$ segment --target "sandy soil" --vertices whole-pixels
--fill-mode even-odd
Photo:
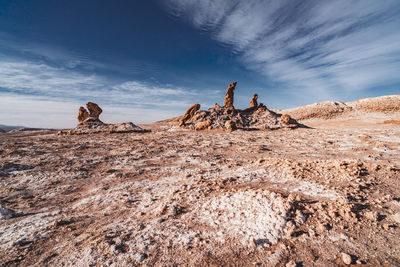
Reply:
[[[349,264],[371,266],[400,266],[400,124],[386,122],[394,115],[364,114],[365,117],[343,117],[332,120],[317,119],[304,121],[308,128],[255,131],[213,132],[195,132],[179,128],[167,122],[140,126],[153,131],[149,133],[128,133],[57,136],[55,131],[33,131],[0,134],[0,199],[1,203],[0,238],[0,262],[2,266],[221,266],[337,266]]]

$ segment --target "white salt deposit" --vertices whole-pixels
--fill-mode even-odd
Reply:
[[[280,195],[273,192],[258,190],[248,190],[243,192],[229,193],[215,197],[205,202],[196,209],[197,220],[214,228],[216,232],[222,232],[225,237],[236,238],[240,239],[243,245],[250,247],[254,245],[275,244],[285,235],[287,224],[289,220],[288,213],[290,206]]]

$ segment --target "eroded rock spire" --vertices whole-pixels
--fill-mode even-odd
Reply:
[[[234,82],[228,85],[226,94],[224,102],[224,107],[230,108],[234,108],[233,104],[234,100],[234,90],[236,86],[237,82]]]

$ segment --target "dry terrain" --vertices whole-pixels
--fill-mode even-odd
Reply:
[[[360,100],[357,105],[339,104],[341,111],[329,111],[330,103],[316,112],[314,106],[284,112],[310,128],[243,131],[195,131],[178,127],[173,121],[140,126],[153,131],[141,133],[100,133],[76,135],[58,135],[54,130],[0,132],[0,266],[289,266],[339,266],[351,264],[361,266],[400,266],[400,129],[399,96],[393,96],[395,104],[388,104],[387,98]]]

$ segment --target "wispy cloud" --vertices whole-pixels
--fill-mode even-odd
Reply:
[[[0,114],[8,114],[2,117],[2,123],[20,124],[32,126],[53,127],[74,127],[77,108],[89,101],[93,101],[99,104],[105,111],[104,117],[105,121],[112,122],[128,119],[138,123],[144,123],[175,116],[181,113],[188,107],[203,97],[200,93],[183,88],[150,84],[146,82],[136,80],[116,81],[100,75],[87,75],[67,67],[51,66],[47,64],[25,61],[10,60],[0,62]],[[57,115],[59,119],[50,118],[49,114]],[[35,117],[36,121],[28,118]],[[45,115],[49,119],[43,120]],[[9,116],[10,110],[13,115]],[[29,106],[29,111],[25,109]],[[211,94],[215,92],[207,92]]]
[[[257,0],[242,1],[222,0],[217,1],[209,0],[198,1],[194,0],[169,0],[167,6],[171,13],[188,21],[198,28],[209,32],[214,39],[231,46],[234,51],[238,53],[243,64],[273,80],[281,82],[282,87],[299,96],[319,95],[329,99],[341,93],[400,83],[398,72],[400,68],[400,6],[397,0],[374,1],[370,0],[304,1],[280,0],[265,1]]]
[[[117,105],[131,105],[137,107],[148,107],[157,106],[178,108],[183,106],[184,107],[193,102],[199,95],[199,93],[187,89],[172,87],[152,85],[142,81],[133,80],[129,81],[114,81],[98,75],[87,75],[68,69],[55,67],[40,63],[25,62],[0,62],[0,92],[11,94],[43,97],[64,100],[84,101],[92,99],[101,102]]]

